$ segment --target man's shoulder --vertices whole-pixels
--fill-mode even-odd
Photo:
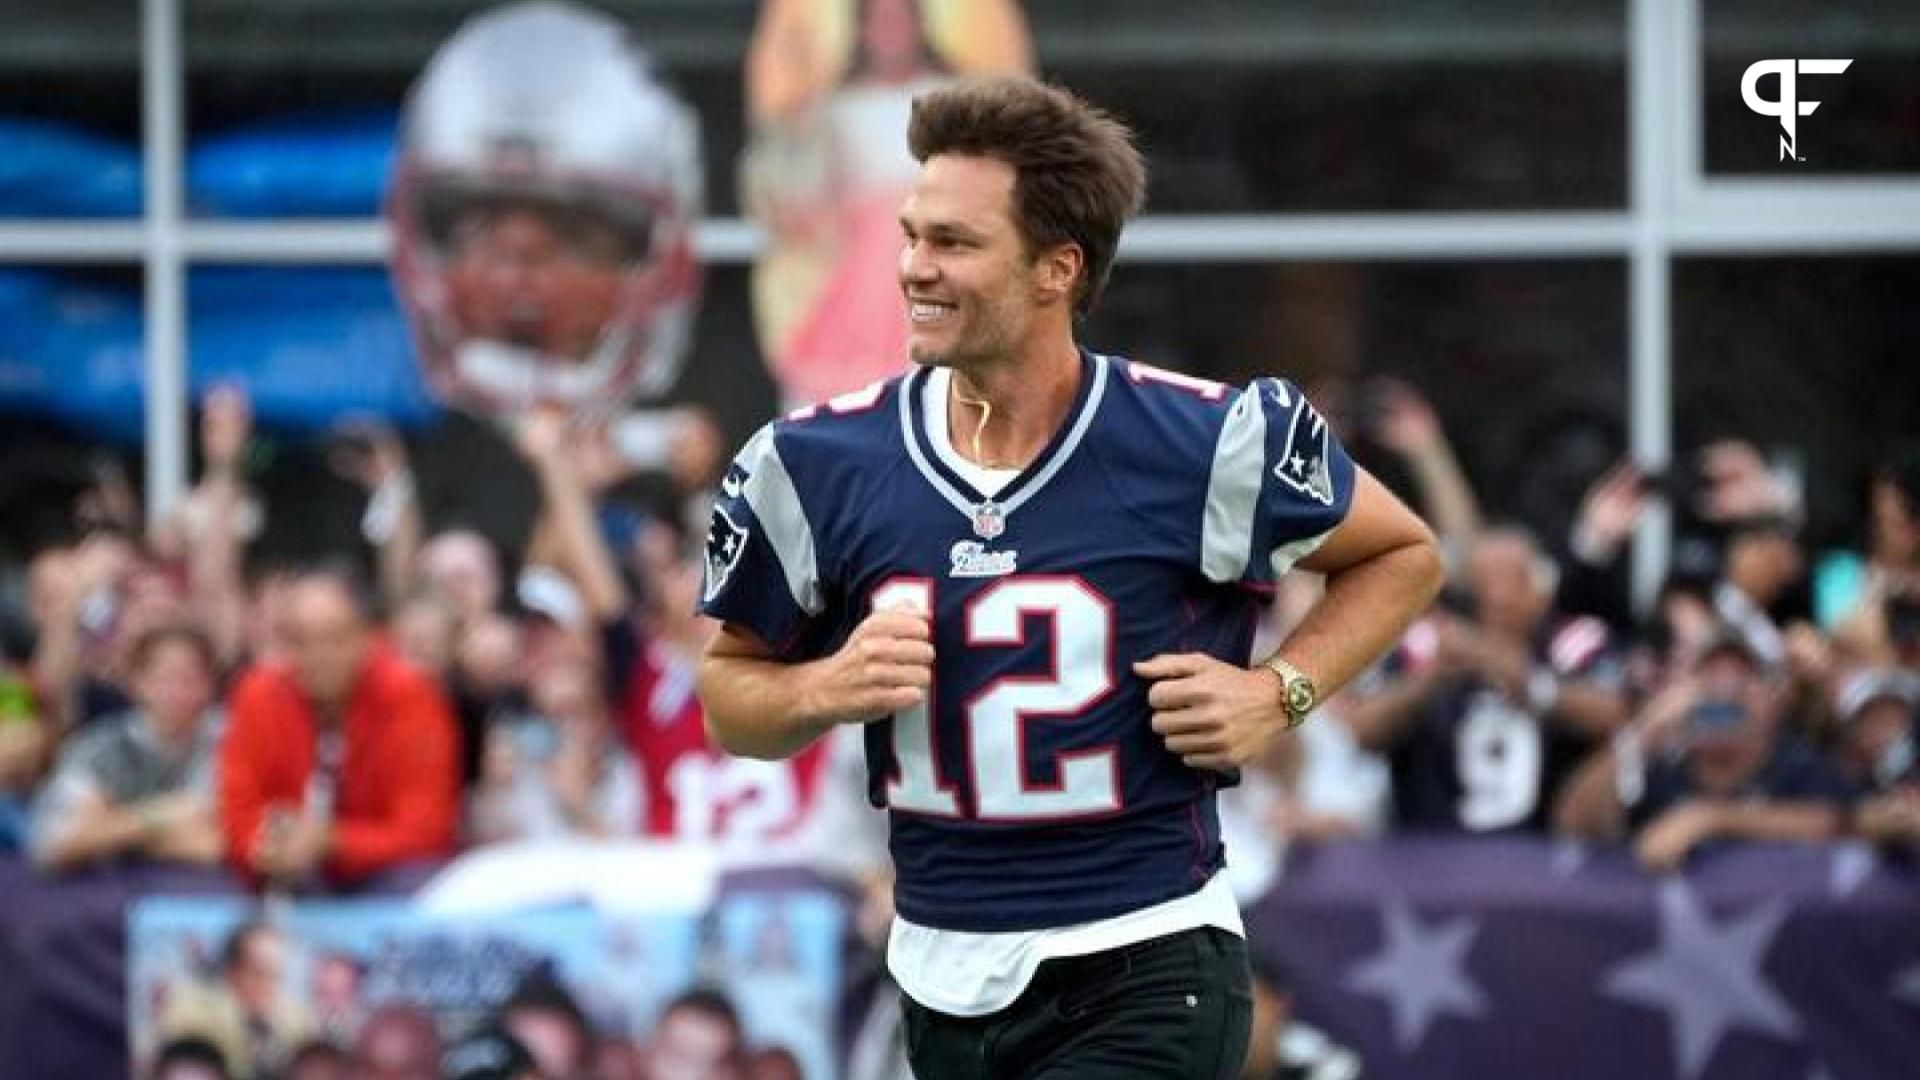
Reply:
[[[90,773],[96,772],[111,760],[128,755],[134,748],[134,725],[138,723],[137,715],[129,711],[104,717],[87,725],[71,738],[60,751],[58,767],[64,769],[78,769]]]
[[[299,701],[299,691],[291,671],[280,663],[255,661],[245,667],[235,679],[229,694],[232,712],[243,712],[251,708],[284,706]]]
[[[769,423],[763,430],[771,434],[783,448],[789,445],[810,447],[815,444],[870,441],[897,438],[900,396],[911,383],[907,374],[873,382],[860,389],[841,394],[821,402],[790,410]]]
[[[444,699],[444,692],[438,680],[430,673],[412,663],[391,646],[383,644],[375,647],[366,660],[368,676],[382,695],[395,699],[417,700],[423,697],[436,700]]]
[[[899,397],[906,385],[904,377],[894,377],[816,405],[795,409],[761,426],[737,454],[722,481],[722,495],[730,499],[776,478],[798,491],[815,490],[844,491],[852,473],[886,467],[905,454],[900,432]]]

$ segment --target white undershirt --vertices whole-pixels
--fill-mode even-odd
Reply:
[[[1049,959],[1097,953],[1208,925],[1244,937],[1244,928],[1235,898],[1225,876],[1217,873],[1200,889],[1188,895],[1105,919],[1064,927],[1008,932],[968,932],[924,927],[897,916],[890,931],[888,968],[903,991],[925,1007],[954,1016],[981,1016],[1006,1008],[1024,991],[1040,964]],[[996,495],[1020,470],[985,470],[962,457],[952,446],[946,420],[951,370],[937,367],[926,381],[922,405],[929,441],[940,458],[983,494]]]
[[[922,408],[930,444],[940,459],[983,495],[994,497],[1021,473],[1018,468],[992,468],[977,464],[961,454],[952,444],[947,404],[952,378],[951,368],[934,368],[923,386]]]

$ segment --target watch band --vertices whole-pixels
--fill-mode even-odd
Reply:
[[[1295,729],[1304,723],[1318,703],[1317,688],[1311,678],[1276,654],[1262,664],[1281,680],[1280,699],[1288,730]]]

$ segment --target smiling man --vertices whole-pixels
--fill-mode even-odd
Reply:
[[[1316,411],[1283,379],[1259,379],[1241,391],[1080,348],[1073,325],[1099,301],[1125,220],[1141,206],[1145,169],[1126,127],[1067,92],[1023,79],[963,83],[917,99],[908,138],[921,170],[902,211],[901,275],[915,372],[795,413],[762,429],[735,458],[709,535],[704,610],[725,622],[704,663],[699,687],[715,734],[735,754],[788,757],[840,724],[864,724],[872,800],[889,809],[897,907],[888,964],[903,989],[909,1055],[922,1077],[1237,1077],[1249,1030],[1249,974],[1240,918],[1225,879],[1214,791],[1386,648],[1438,590],[1441,565],[1429,530],[1347,456]],[[1329,574],[1327,596],[1273,656],[1249,667],[1252,631],[1275,580],[1296,564]]]

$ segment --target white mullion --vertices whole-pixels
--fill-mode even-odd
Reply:
[[[143,153],[145,202],[143,240],[145,327],[145,507],[150,522],[165,515],[185,491],[187,454],[187,376],[184,251],[182,238],[183,184],[182,150],[185,140],[180,0],[142,0]]]

